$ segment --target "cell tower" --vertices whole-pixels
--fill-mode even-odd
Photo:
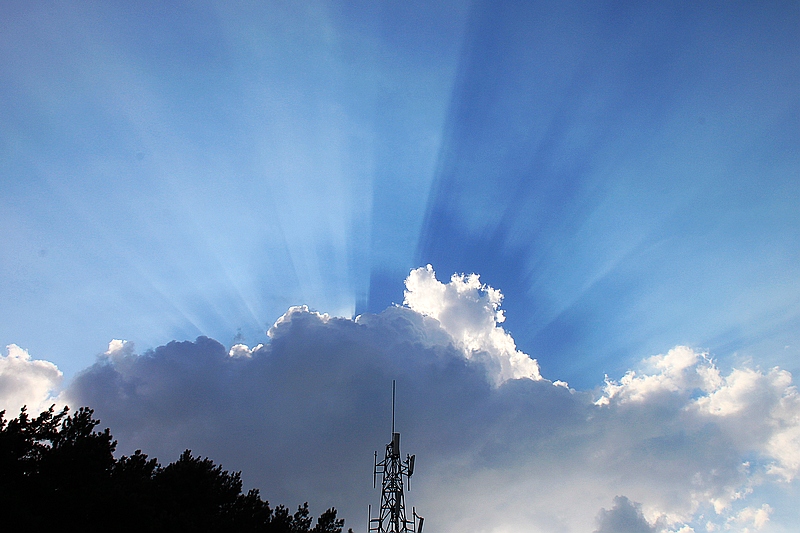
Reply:
[[[373,474],[373,487],[375,488],[378,474],[382,475],[382,488],[380,512],[378,518],[372,518],[371,505],[369,507],[368,533],[422,533],[424,518],[418,515],[413,507],[411,518],[407,518],[404,499],[404,477],[408,482],[408,487],[410,491],[410,479],[414,472],[415,455],[407,456],[405,460],[401,460],[400,449],[400,433],[395,431],[395,380],[392,384],[392,435],[391,442],[386,445],[385,457],[382,461],[378,462],[377,450],[375,454],[375,464]]]

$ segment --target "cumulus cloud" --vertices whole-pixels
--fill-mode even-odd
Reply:
[[[452,337],[454,342],[464,353],[467,358],[481,358],[488,366],[488,370],[496,385],[514,378],[541,379],[538,362],[517,349],[513,337],[499,325],[506,320],[504,312],[499,309],[503,298],[501,291],[481,283],[478,274],[453,274],[448,285],[438,281],[431,265],[413,270],[405,281],[404,303],[414,311],[437,320],[443,329]]]
[[[603,406],[614,402],[622,405],[629,403],[653,404],[678,402],[686,412],[684,416],[697,424],[711,423],[728,437],[739,453],[756,452],[771,459],[767,472],[781,476],[789,482],[800,472],[800,399],[789,372],[774,368],[766,372],[753,369],[735,369],[724,377],[705,353],[697,353],[686,346],[679,346],[662,355],[653,356],[643,362],[643,372],[630,371],[618,382],[606,379],[604,394],[595,404]]]
[[[118,439],[121,454],[140,448],[166,462],[188,447],[242,473],[247,484],[260,487],[272,501],[293,504],[308,500],[321,509],[335,505],[355,530],[365,526],[367,504],[377,505],[379,495],[372,487],[373,450],[380,450],[390,436],[390,380],[398,382],[397,428],[403,433],[403,452],[417,454],[417,468],[408,502],[425,516],[427,526],[443,532],[568,531],[662,531],[679,532],[768,528],[773,512],[760,487],[786,487],[797,477],[797,442],[800,408],[790,374],[780,370],[738,369],[724,374],[706,354],[681,346],[642,361],[638,368],[594,391],[575,390],[541,377],[535,361],[517,350],[510,335],[502,329],[501,293],[480,283],[478,276],[454,276],[448,284],[439,282],[431,267],[412,271],[406,282],[405,305],[351,319],[333,317],[301,307],[290,308],[269,331],[269,341],[252,349],[242,344],[229,348],[202,336],[194,342],[173,342],[138,355],[131,344],[113,340],[107,352],[71,383],[66,393],[73,405],[90,405]]]
[[[6,346],[7,356],[0,356],[0,410],[5,409],[8,417],[16,416],[20,408],[26,405],[31,413],[37,413],[57,401],[55,394],[62,380],[62,373],[52,362],[32,359],[28,352],[15,344],[11,344]]]
[[[698,365],[700,358],[706,358],[706,354],[696,354],[691,348],[684,346],[677,346],[666,354],[652,356],[642,363],[643,372],[630,371],[625,374],[619,383],[606,379],[604,394],[597,403],[605,406],[613,399],[620,403],[633,402],[641,403],[651,401],[660,396],[671,398],[673,394],[697,388],[705,392],[717,387],[722,383],[719,374],[711,365]]]

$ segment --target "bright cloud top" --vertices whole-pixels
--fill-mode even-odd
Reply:
[[[269,342],[251,349],[242,343],[229,348],[202,336],[194,342],[174,342],[138,355],[130,342],[114,340],[94,365],[79,375],[65,392],[73,405],[90,405],[115,434],[122,454],[138,448],[167,461],[188,447],[244,474],[245,482],[259,487],[277,504],[309,500],[320,507],[335,505],[355,530],[368,505],[378,498],[371,485],[371,457],[388,436],[388,383],[398,379],[398,427],[403,433],[405,451],[418,454],[418,472],[410,499],[438,531],[646,532],[779,531],[793,520],[772,496],[797,490],[800,400],[788,371],[742,368],[723,373],[707,355],[682,345],[647,359],[617,380],[608,378],[602,390],[579,391],[540,377],[535,361],[517,351],[510,335],[501,329],[500,292],[481,284],[477,275],[452,277],[449,283],[438,282],[431,267],[413,270],[406,281],[406,304],[352,320],[315,312],[302,305],[288,310],[269,331]]]
[[[448,285],[438,281],[431,265],[412,270],[405,282],[404,304],[420,314],[436,319],[468,358],[476,357],[485,360],[488,364],[495,383],[499,384],[509,379],[526,378],[536,380],[541,379],[538,363],[526,354],[518,350],[513,337],[499,325],[505,321],[504,312],[499,309],[503,298],[501,291],[481,283],[479,274],[453,274]]]
[[[63,375],[53,363],[43,360],[33,360],[28,352],[15,344],[11,344],[6,347],[7,356],[0,356],[0,410],[5,409],[10,416],[14,416],[21,406],[27,405],[30,412],[35,413],[49,406],[48,402],[56,402],[54,392],[59,388]]]

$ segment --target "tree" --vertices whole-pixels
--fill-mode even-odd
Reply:
[[[52,407],[31,419],[24,406],[17,418],[6,420],[4,410],[0,412],[0,498],[6,505],[2,520],[4,531],[29,531],[50,529],[79,528],[84,531],[158,531],[298,533],[341,533],[345,521],[336,519],[336,510],[332,508],[321,514],[312,530],[307,502],[293,514],[282,504],[273,510],[256,488],[242,494],[241,472],[230,473],[207,458],[194,457],[187,448],[175,462],[163,467],[138,449],[132,456],[113,457],[116,446],[109,429],[94,431],[100,421],[93,418],[93,410],[83,406],[73,415],[68,415],[68,407],[57,413]]]
[[[314,533],[341,533],[344,525],[344,519],[336,519],[337,513],[335,508],[331,508],[324,512],[323,512],[317,520],[317,524],[311,532]]]

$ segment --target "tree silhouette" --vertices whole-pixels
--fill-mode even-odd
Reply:
[[[344,519],[336,519],[337,511],[333,508],[331,508],[321,514],[318,519],[317,524],[311,533],[339,533],[342,531],[344,524]]]
[[[83,406],[72,416],[66,407],[57,414],[52,407],[32,419],[23,406],[17,418],[6,420],[4,410],[0,412],[0,498],[6,505],[1,519],[4,531],[29,531],[73,527],[88,531],[157,531],[299,533],[341,533],[344,525],[333,508],[322,513],[313,529],[307,502],[293,514],[281,504],[273,510],[255,488],[243,495],[240,472],[230,473],[207,458],[194,457],[187,448],[175,462],[163,467],[138,449],[132,456],[113,457],[116,446],[108,428],[101,432],[94,431],[100,421],[92,418],[93,410]]]

